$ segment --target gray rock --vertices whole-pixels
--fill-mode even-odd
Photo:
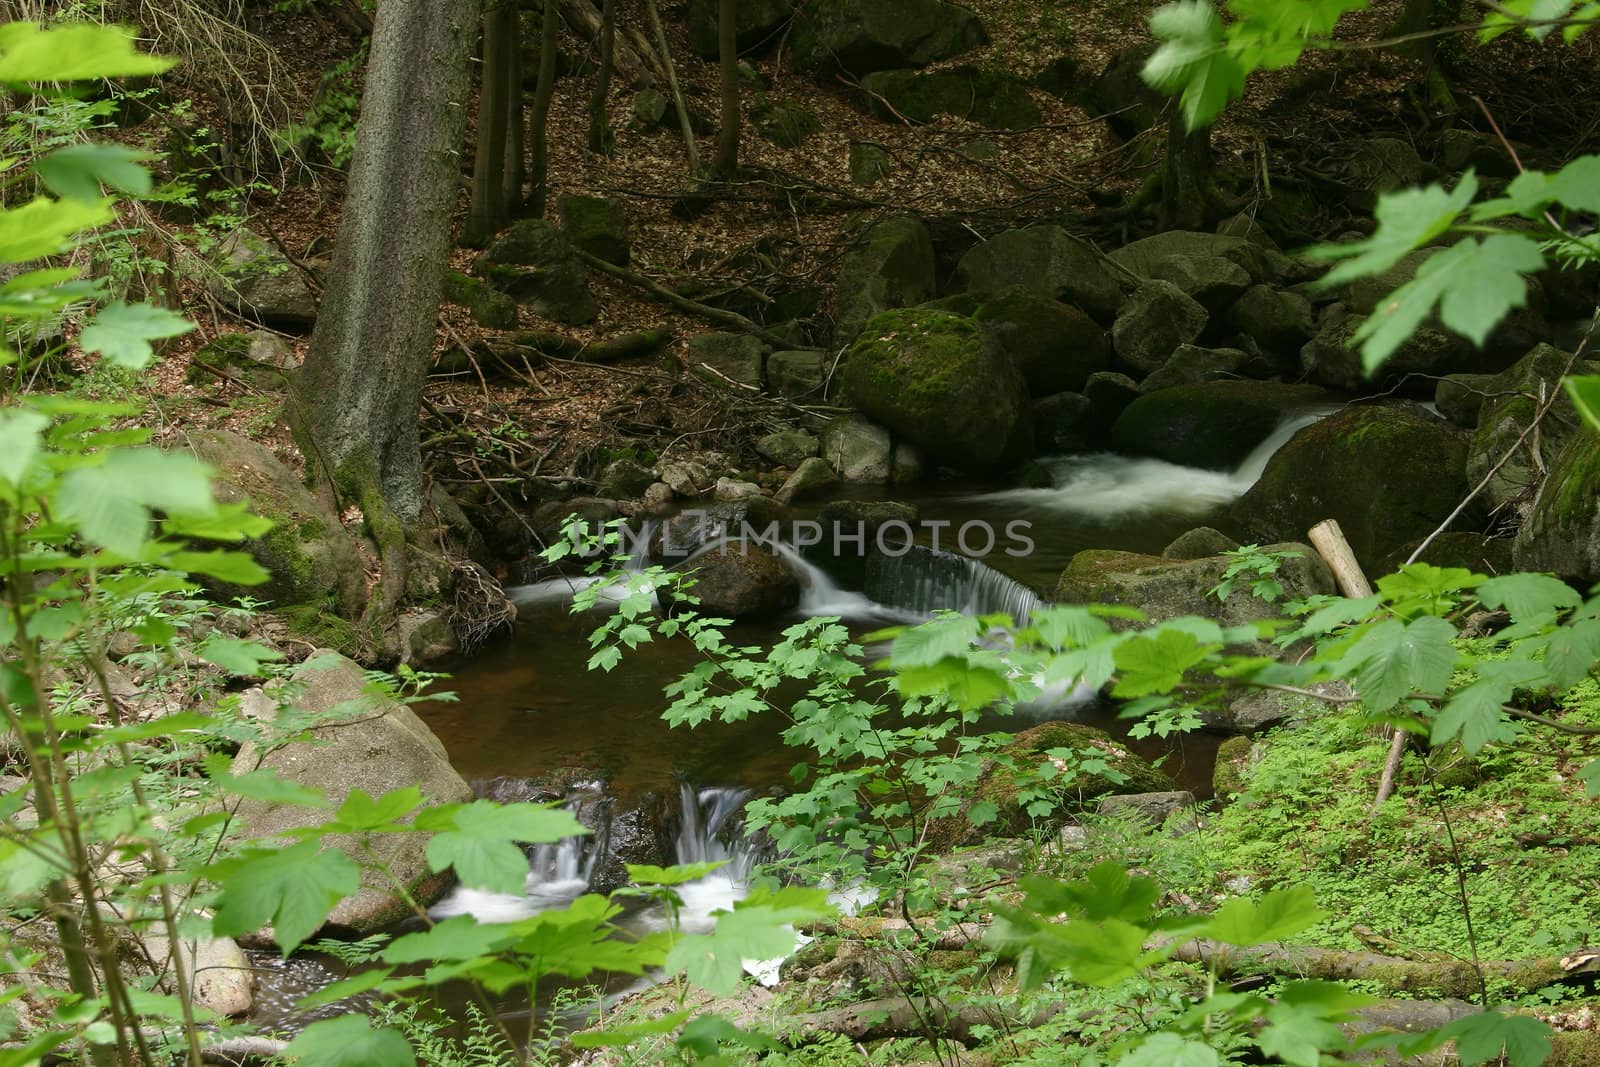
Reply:
[[[1224,310],[1251,286],[1252,278],[1248,271],[1230,259],[1217,255],[1173,255],[1155,264],[1151,271],[1150,279],[1170,282],[1214,314]]]
[[[466,307],[476,323],[491,329],[502,330],[515,329],[518,324],[517,303],[511,296],[487,285],[481,280],[458,271],[446,271],[442,299],[446,302]]]
[[[1477,426],[1480,411],[1488,393],[1494,388],[1497,376],[1489,374],[1452,374],[1440,378],[1435,386],[1434,402],[1441,415],[1458,425],[1470,429]]]
[[[921,481],[925,473],[926,465],[919,450],[909,442],[896,441],[891,458],[892,474],[891,480],[896,484],[906,484]]]
[[[888,431],[864,418],[857,416],[846,416],[831,421],[823,430],[820,437],[821,457],[840,479],[846,482],[884,483],[889,481],[892,473],[892,446]]]
[[[781,148],[791,149],[799,147],[808,137],[822,129],[821,119],[814,110],[798,102],[786,101],[768,102],[757,104],[749,113],[751,123],[763,139]]]
[[[736,540],[719,545],[695,557],[687,567],[695,573],[695,582],[689,592],[701,601],[695,611],[707,616],[742,619],[770,617],[792,608],[799,600],[800,588],[796,576],[765,548],[748,541]]]
[[[1124,411],[1139,397],[1138,383],[1121,372],[1104,371],[1091,374],[1085,383],[1083,393],[1090,402],[1088,419],[1092,431],[1097,434],[1107,432]]]
[[[854,536],[858,531],[863,532],[869,545],[880,527],[891,522],[915,526],[920,518],[920,510],[915,504],[893,501],[836,500],[829,503],[820,510],[818,518],[825,528],[832,527],[845,536]],[[825,534],[824,543],[829,543]]]
[[[1560,383],[1570,355],[1543,343],[1488,383],[1467,454],[1466,473],[1469,485],[1483,484],[1482,496],[1492,511],[1514,504],[1530,502],[1547,465],[1584,424]],[[1539,423],[1538,438],[1524,435],[1538,411],[1541,397],[1554,398]],[[1574,373],[1595,373],[1600,365],[1586,362],[1574,366]]]
[[[887,176],[891,168],[891,155],[881,146],[870,142],[852,141],[849,146],[848,167],[852,182],[859,185],[870,187]]]
[[[1055,600],[1071,604],[1110,603],[1139,608],[1153,623],[1191,614],[1211,618],[1231,627],[1279,615],[1280,605],[1259,598],[1247,588],[1235,588],[1224,602],[1211,594],[1233,561],[1228,556],[1212,556],[1189,560],[1175,560],[1111,550],[1087,550],[1076,554],[1062,573],[1055,589]],[[1265,546],[1264,551],[1292,554],[1281,561],[1277,576],[1287,600],[1335,591],[1331,575],[1314,550],[1304,544],[1284,543]]]
[[[550,222],[540,219],[523,219],[497,237],[476,260],[475,270],[492,284],[541,317],[571,325],[584,325],[598,318],[599,307],[589,288],[587,272],[572,254],[572,246],[565,235]]]
[[[965,65],[928,72],[901,69],[879,71],[860,79],[869,113],[887,122],[928,124],[941,115],[967,119],[992,129],[1022,130],[1038,125],[1042,116],[1022,80],[1004,72]]]
[[[740,0],[735,9],[735,43],[740,54],[762,51],[777,44],[782,29],[793,14],[794,0]],[[690,48],[702,59],[716,59],[719,54],[719,0],[691,0],[688,8],[687,25]]]
[[[920,220],[907,216],[887,218],[870,227],[842,258],[835,286],[835,335],[842,343],[855,339],[869,318],[885,310],[919,304],[935,294],[934,250],[929,232]]]
[[[1345,170],[1350,189],[1349,198],[1356,207],[1369,208],[1375,203],[1379,193],[1419,185],[1422,180],[1424,167],[1420,155],[1409,142],[1394,137],[1377,137],[1358,142],[1349,157]]]
[[[661,124],[666,118],[669,108],[669,102],[666,96],[655,88],[646,88],[635,94],[632,104],[632,112],[636,121],[642,126],[649,127]]]
[[[1149,86],[1142,77],[1142,70],[1156,47],[1152,44],[1141,42],[1125,46],[1113,56],[1088,88],[1087,110],[1092,114],[1106,116],[1106,122],[1117,136],[1126,140],[1153,126],[1168,104],[1167,98]]]
[[[1352,313],[1340,303],[1326,310],[1318,333],[1301,349],[1301,365],[1311,379],[1330,388],[1348,391],[1367,391],[1401,385],[1410,374],[1427,376],[1416,380],[1418,389],[1427,389],[1435,377],[1461,372],[1499,371],[1505,362],[1493,359],[1458,335],[1428,326],[1418,329],[1369,379],[1362,365],[1359,347],[1351,347],[1351,339],[1363,320],[1362,316]]]
[[[414,610],[401,613],[396,622],[397,645],[401,653],[401,662],[410,665],[422,665],[437,662],[455,653],[459,647],[455,634],[448,620],[442,612],[429,610]]]
[[[795,63],[802,69],[826,73],[841,71],[856,76],[893,68],[920,67],[961,54],[988,42],[989,38],[980,20],[969,9],[941,0],[806,0],[797,11],[791,41]]]
[[[1161,553],[1163,558],[1173,560],[1192,560],[1221,555],[1239,548],[1238,542],[1211,527],[1198,527],[1184,533],[1167,545]]]
[[[1035,442],[1041,452],[1071,453],[1088,449],[1095,427],[1091,417],[1092,403],[1086,395],[1073,392],[1063,392],[1035,400],[1032,406]]]
[[[1122,297],[1120,282],[1094,249],[1057,226],[1043,225],[1003,232],[971,248],[957,264],[956,283],[973,294],[986,295],[1017,287],[1039,292],[1080,308],[1103,323],[1114,318]]]
[[[625,210],[620,200],[613,198],[571,194],[562,194],[556,202],[562,231],[572,246],[607,262],[625,266],[630,260],[629,232]]]
[[[709,472],[703,464],[691,460],[663,463],[660,468],[660,478],[678,497],[693,498],[710,489],[714,481]]]
[[[1234,378],[1250,358],[1243,350],[1228,348],[1204,348],[1191,344],[1183,344],[1178,346],[1163,364],[1140,383],[1139,390],[1144,393],[1181,386]]]
[[[300,327],[315,323],[317,311],[316,300],[304,276],[275,245],[248,227],[239,226],[220,243],[212,257],[206,287],[211,296],[244,316],[264,323]]]
[[[1135,241],[1110,253],[1109,259],[1141,279],[1157,278],[1157,271],[1170,260],[1183,257],[1222,258],[1244,269],[1252,281],[1258,283],[1275,281],[1292,267],[1287,258],[1245,238],[1195,231],[1171,230]]]
[[[1108,368],[1112,351],[1103,329],[1083,311],[1030,289],[1015,288],[992,295],[975,312],[983,340],[1004,352],[1022,374],[1031,395],[1040,396],[1082,389],[1089,374]]]
[[[726,385],[719,375],[738,384],[760,389],[763,383],[764,367],[769,348],[758,339],[745,334],[723,333],[703,333],[690,336],[688,344],[688,359],[691,372],[716,383]],[[717,373],[708,373],[707,368]]]
[[[364,671],[354,661],[322,650],[297,668],[292,676],[299,689],[293,706],[301,712],[331,717],[286,746],[259,752],[247,744],[237,757],[241,766],[270,768],[289,781],[322,790],[335,807],[356,788],[378,798],[395,789],[415,785],[429,804],[465,803],[473,797],[469,786],[451,767],[444,746],[408,706],[370,691]],[[366,846],[420,905],[432,904],[449,886],[451,874],[431,872],[425,855],[430,833],[374,834]],[[361,891],[335,905],[326,925],[363,936],[380,931],[411,915],[411,907],[383,876],[364,871]],[[237,815],[251,837],[273,838],[325,818],[318,809],[246,800]],[[358,858],[365,853],[354,836],[334,835],[323,839],[323,847],[343,850]]]
[[[767,357],[766,372],[768,388],[772,395],[803,403],[816,403],[823,399],[823,387],[826,374],[826,358],[824,352],[812,350],[774,351]]]
[[[1156,827],[1162,827],[1171,817],[1195,808],[1196,800],[1192,792],[1185,790],[1122,794],[1102,797],[1097,805],[1100,815],[1131,815],[1141,819]],[[1195,829],[1192,814],[1186,829]]]
[[[755,483],[723,477],[718,479],[713,488],[713,500],[719,503],[734,503],[765,495],[761,486]]]
[[[1178,346],[1196,340],[1204,329],[1209,317],[1204,307],[1170,282],[1155,280],[1140,285],[1123,305],[1112,328],[1112,339],[1117,355],[1127,364],[1143,374],[1153,372],[1163,365]]]
[[[817,492],[837,484],[838,478],[827,462],[819,457],[814,457],[802,461],[776,494],[776,498],[780,503],[787,504],[806,495]]]
[[[1252,340],[1264,351],[1277,356],[1293,357],[1311,336],[1312,309],[1309,301],[1297,293],[1273,289],[1266,285],[1256,285],[1245,291],[1226,313],[1227,322],[1242,335]]]
[[[641,504],[645,510],[651,513],[662,513],[670,508],[675,495],[671,486],[664,482],[658,481],[648,486],[641,495]]]
[[[764,457],[782,467],[795,468],[804,460],[818,455],[820,446],[817,438],[803,431],[791,430],[766,435],[755,443],[756,451]]]
[[[608,463],[597,481],[596,490],[599,496],[620,499],[629,499],[639,496],[658,478],[657,472],[631,459],[621,458]]]
[[[1518,569],[1549,571],[1574,581],[1583,589],[1600,580],[1600,433],[1587,429],[1573,436],[1564,449],[1554,458],[1515,542],[1514,557]]]
[[[1315,683],[1311,688],[1332,699],[1324,700],[1314,696],[1270,690],[1250,690],[1231,700],[1227,706],[1225,718],[1218,724],[1231,733],[1254,734],[1326,713],[1334,705],[1333,701],[1350,697],[1353,690],[1344,682]]]
[[[331,508],[307,490],[301,480],[262,445],[225,430],[190,433],[188,443],[196,455],[216,471],[215,490],[219,500],[229,503],[248,499],[254,512],[274,522],[274,527],[258,538],[247,539],[237,547],[247,552],[271,574],[266,584],[246,587],[209,580],[207,586],[217,596],[227,598],[248,595],[267,601],[279,608],[311,604],[350,619],[358,616],[366,601],[366,587],[360,551]]]

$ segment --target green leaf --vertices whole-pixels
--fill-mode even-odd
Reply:
[[[1453,695],[1442,709],[1431,730],[1431,742],[1437,746],[1459,736],[1464,747],[1475,754],[1491,741],[1506,740],[1511,736],[1501,706],[1510,700],[1518,688],[1540,686],[1548,679],[1542,664],[1521,659],[1505,661],[1479,660],[1473,667],[1479,679]]]
[[[624,864],[631,883],[642,886],[674,886],[697,881],[726,866],[729,861],[725,860],[667,867],[643,864]]]
[[[946,614],[920,625],[899,632],[892,641],[889,662],[894,668],[922,667],[938,665],[951,658],[963,658],[973,647],[979,636],[977,619],[969,616]]]
[[[410,829],[397,821],[424,803],[422,793],[416,785],[391,790],[376,800],[363,789],[351,789],[334,816],[338,831],[358,833],[397,829]]]
[[[227,583],[248,586],[259,585],[271,579],[271,574],[246,552],[226,551],[207,551],[203,552],[177,551],[166,557],[167,566],[187,574],[199,574]],[[173,523],[166,523],[165,529],[168,534],[174,534]]]
[[[772,893],[759,891],[735,905],[735,911],[718,915],[712,934],[684,936],[674,945],[666,959],[667,974],[683,973],[695,984],[716,993],[729,994],[736,989],[742,976],[744,960],[766,960],[788,955],[796,946],[794,925],[830,916],[835,910],[827,901],[827,891],[790,885]]]
[[[1303,931],[1322,921],[1328,913],[1317,908],[1310,887],[1303,885],[1268,892],[1259,902],[1237,897],[1228,899],[1195,934],[1238,947],[1247,947],[1281,939]]]
[[[1486,238],[1469,238],[1435,254],[1421,265],[1414,279],[1384,299],[1351,339],[1362,344],[1363,364],[1369,375],[1398,349],[1437,307],[1440,320],[1447,327],[1481,346],[1507,312],[1526,305],[1527,287],[1524,275],[1538,272],[1546,265],[1538,242],[1528,237],[1512,234],[1496,234]]]
[[[1222,24],[1213,7],[1204,0],[1180,0],[1157,9],[1150,17],[1150,32],[1161,44],[1144,66],[1141,77],[1153,87],[1168,93],[1181,93],[1180,100],[1188,129],[1195,130],[1211,123],[1230,101],[1242,95],[1247,72],[1225,45]]]
[[[1185,671],[1201,663],[1216,646],[1204,646],[1191,634],[1175,628],[1155,631],[1155,636],[1136,635],[1122,642],[1114,651],[1114,660],[1118,673],[1118,679],[1112,691],[1114,696],[1125,698],[1169,692],[1181,683]]]
[[[194,329],[195,324],[173,311],[147,304],[115,303],[102,308],[80,334],[79,343],[85,352],[98,353],[114,365],[132,369],[140,369],[148,365],[155,354],[150,341],[182,335]]]
[[[1478,599],[1488,608],[1504,608],[1516,621],[1554,615],[1563,609],[1575,607],[1583,601],[1581,595],[1565,583],[1549,575],[1533,573],[1516,573],[1482,581],[1477,590]]]
[[[311,807],[326,807],[330,804],[322,791],[284,778],[273,768],[263,768],[240,775],[231,774],[233,758],[223,753],[215,753],[202,760],[207,775],[224,793],[272,804],[284,804]]]
[[[0,478],[14,487],[20,486],[38,451],[42,435],[50,420],[41,413],[25,408],[8,408],[0,412]]]
[[[34,171],[51,191],[64,198],[94,201],[102,195],[101,185],[132,195],[146,195],[151,189],[150,173],[140,162],[151,158],[150,154],[133,150],[117,144],[90,143],[73,145],[52,152],[34,163]]]
[[[283,849],[253,848],[245,850],[238,858],[215,866],[212,876],[221,886],[212,928],[217,934],[229,936],[253,933],[271,922],[276,942],[286,956],[315,932],[338,902],[360,889],[360,868],[340,850],[322,850],[317,841],[309,840]]]
[[[1318,282],[1321,287],[1334,286],[1359,278],[1379,274],[1396,265],[1404,256],[1446,232],[1477,195],[1478,185],[1474,174],[1469,170],[1462,177],[1453,191],[1447,193],[1441,186],[1433,185],[1380,195],[1374,214],[1376,227],[1372,236],[1363,241],[1319,246],[1307,250],[1307,257],[1324,260],[1345,259]]]
[[[575,1048],[595,1048],[628,1045],[643,1038],[668,1034],[677,1030],[692,1014],[689,1009],[637,1022],[609,1023],[602,1029],[581,1031],[572,1035],[569,1040]]]
[[[145,448],[124,448],[107,451],[101,464],[74,468],[62,476],[54,497],[56,516],[75,525],[85,538],[121,555],[136,557],[148,538],[150,514],[153,508],[181,515],[210,515],[216,512],[207,469],[192,454]]]
[[[283,653],[276,649],[254,642],[218,636],[213,634],[201,643],[195,651],[201,658],[237,676],[244,677],[259,677],[264,673],[262,667],[264,663],[279,661],[284,658]]]
[[[282,1056],[305,1067],[416,1067],[415,1055],[404,1036],[396,1030],[388,1028],[373,1029],[370,1019],[360,1014],[348,1014],[311,1023],[281,1052]]]
[[[1577,772],[1577,776],[1585,785],[1585,796],[1589,799],[1600,797],[1600,760],[1594,760],[1588,763]]]
[[[1379,713],[1386,711],[1412,692],[1439,694],[1448,688],[1456,657],[1452,642],[1456,634],[1455,628],[1445,620],[1430,616],[1424,616],[1406,624],[1393,619],[1380,623],[1366,632],[1346,654],[1340,665],[1345,668],[1356,667],[1355,686],[1368,712]]]
[[[440,871],[453,867],[464,885],[507,893],[522,892],[529,871],[526,857],[518,843],[547,843],[591,833],[569,812],[533,804],[500,805],[483,799],[452,810],[449,827],[430,838],[425,851],[431,870]],[[430,828],[421,815],[417,821],[418,828]]]
[[[1041,915],[1065,914],[1090,921],[1114,918],[1134,923],[1149,922],[1152,908],[1160,895],[1160,888],[1152,878],[1130,876],[1122,864],[1107,860],[1090,869],[1083,880],[1062,883],[1041,875],[1028,876],[1020,883],[1027,894],[1025,906]]]
[[[1545,654],[1544,665],[1552,684],[1560,689],[1570,688],[1589,675],[1600,658],[1600,619],[1588,618],[1555,629],[1544,641]]]
[[[426,931],[400,936],[383,950],[382,959],[389,964],[405,964],[423,962],[469,960],[496,952],[516,940],[517,931],[509,925],[480,923],[469,914],[446,919]]]
[[[75,201],[59,201],[41,196],[17,208],[0,208],[0,263],[22,263],[64,251],[74,236],[82,231],[113,221],[114,217],[109,198],[93,202]],[[0,24],[0,32],[6,28],[6,24]]]
[[[1145,1039],[1130,1052],[1117,1061],[1116,1067],[1219,1067],[1221,1061],[1216,1050],[1204,1042],[1190,1039],[1174,1033],[1160,1032]]]
[[[1600,375],[1587,375],[1585,376],[1570,376],[1564,379],[1563,384],[1570,399],[1585,422],[1594,430],[1600,431]]]
[[[132,32],[91,22],[71,22],[46,29],[33,22],[0,23],[0,82],[58,82],[153,75],[161,73],[175,65],[175,61],[139,52],[134,46],[136,39]]]
[[[1464,1067],[1499,1059],[1503,1054],[1510,1067],[1537,1067],[1549,1057],[1552,1048],[1550,1027],[1539,1019],[1518,1015],[1505,1015],[1495,1011],[1487,1011],[1459,1019],[1442,1028],[1440,1034],[1455,1041],[1456,1053]]]

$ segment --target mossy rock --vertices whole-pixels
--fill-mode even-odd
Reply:
[[[776,45],[782,35],[781,31],[793,14],[794,0],[740,0],[735,9],[735,41],[739,54],[758,53]],[[719,0],[691,0],[688,7],[687,26],[690,48],[702,59],[716,59],[719,54]]]
[[[927,309],[902,309],[873,316],[845,357],[843,375],[846,396],[859,410],[935,460],[964,470],[987,471],[1004,461],[1025,458],[1032,448],[1031,413],[1022,377],[1004,354],[982,341],[976,321]]]
[[[1447,531],[1430,541],[1417,561],[1443,568],[1463,568],[1479,574],[1506,574],[1516,569],[1514,558],[1514,539],[1507,537],[1493,537],[1480,533],[1457,531]],[[1421,540],[1404,546],[1394,552],[1379,573],[1388,573],[1399,569],[1411,557]]]
[[[767,141],[781,148],[792,149],[800,146],[809,136],[822,128],[821,120],[815,111],[802,105],[790,102],[763,103],[750,111],[750,118],[758,133]]]
[[[909,215],[883,219],[867,229],[841,260],[835,284],[835,336],[841,343],[854,340],[870,317],[883,311],[922,303],[934,295],[936,282],[934,250],[931,236],[922,221]]]
[[[1600,433],[1586,427],[1575,435],[1555,459],[1533,503],[1532,510],[1517,537],[1514,552],[1517,568],[1525,570],[1550,571],[1586,586],[1600,580]]]
[[[1076,723],[1047,722],[1018,733],[980,777],[976,792],[977,799],[997,805],[997,825],[1003,832],[1024,833],[1036,822],[1023,808],[1018,792],[1033,779],[1034,773],[1054,759],[1048,754],[1055,749],[1066,749],[1104,761],[1121,781],[1100,773],[1083,771],[1070,778],[1063,775],[1050,779],[1050,789],[1065,800],[1065,807],[1048,817],[1057,821],[1071,810],[1086,810],[1100,797],[1114,794],[1171,791],[1177,788],[1172,779],[1102,730]]]
[[[1024,82],[1007,73],[968,66],[960,66],[929,72],[910,70],[884,70],[869,75],[860,81],[869,112],[882,121],[928,124],[940,115],[968,119],[994,129],[1022,130],[1039,124],[1041,115]]]
[[[1080,308],[1102,323],[1113,320],[1122,301],[1122,283],[1096,250],[1058,226],[1042,225],[1005,231],[971,248],[956,265],[957,286],[971,293],[986,295],[1017,287],[1027,288]]]
[[[791,42],[795,64],[801,69],[824,74],[843,72],[857,77],[886,69],[923,67],[988,43],[989,37],[978,17],[967,8],[941,0],[805,0],[796,13]]]
[[[1548,344],[1541,344],[1486,385],[1468,452],[1466,474],[1471,485],[1483,482],[1482,497],[1491,511],[1530,501],[1544,473],[1544,467],[1582,427],[1582,421],[1560,381],[1569,364],[1569,355]],[[1553,398],[1540,419],[1537,440],[1526,432],[1538,413],[1540,395]],[[1585,360],[1572,367],[1572,374],[1600,373],[1600,364]]]
[[[1255,743],[1247,736],[1234,736],[1226,739],[1217,748],[1215,759],[1212,784],[1214,796],[1219,799],[1230,799],[1244,793],[1247,788],[1247,772],[1253,756]]]
[[[614,198],[569,194],[563,194],[556,203],[562,231],[571,245],[607,262],[624,266],[630,261],[630,248],[627,219],[622,203]]]
[[[516,301],[507,294],[495,290],[481,280],[454,270],[446,272],[443,293],[443,301],[466,307],[476,323],[490,329],[501,330],[515,329],[518,323]]]
[[[331,508],[318,499],[265,447],[226,430],[191,434],[189,441],[196,454],[216,471],[216,493],[224,503],[248,499],[254,511],[275,523],[263,536],[247,540],[239,546],[270,572],[271,578],[263,586],[239,587],[213,581],[207,585],[220,597],[253,596],[281,609],[299,605],[313,614],[350,619],[359,615],[367,597],[361,553]]]
[[[1293,411],[1333,402],[1333,396],[1318,387],[1254,381],[1217,381],[1177,386],[1141,395],[1128,406],[1112,426],[1112,440],[1118,451],[1150,456],[1186,466],[1233,470]]]
[[[1246,585],[1235,589],[1221,602],[1212,593],[1234,560],[1223,554],[1190,559],[1172,559],[1111,550],[1086,550],[1075,554],[1058,579],[1054,597],[1058,602],[1081,604],[1115,604],[1137,608],[1155,622],[1186,616],[1212,617],[1225,625],[1235,626],[1279,615],[1279,606],[1256,596]],[[1335,589],[1332,577],[1316,552],[1304,544],[1284,543],[1264,546],[1263,552],[1281,556],[1277,577],[1287,599],[1300,599],[1317,594],[1332,594]]]
[[[1077,308],[1028,289],[1014,288],[994,295],[978,308],[975,317],[985,340],[1005,353],[1022,375],[1031,395],[1038,397],[1081,390],[1090,374],[1108,368],[1112,354],[1104,330],[1088,315]]]
[[[1366,571],[1374,575],[1393,551],[1428,535],[1468,493],[1465,471],[1467,444],[1463,431],[1412,402],[1393,402],[1349,407],[1301,431],[1272,457],[1259,481],[1231,508],[1233,520],[1253,537],[1271,540],[1298,537],[1324,519],[1336,519]],[[1483,518],[1481,511],[1471,507],[1456,521],[1457,529],[1470,529]]]

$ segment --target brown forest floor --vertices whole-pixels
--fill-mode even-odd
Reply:
[[[812,284],[826,291],[840,256],[854,235],[883,214],[907,212],[942,221],[941,238],[971,241],[1046,216],[1089,217],[1095,203],[1136,192],[1160,144],[1122,143],[1096,115],[1036,91],[1044,122],[1028,131],[994,131],[951,117],[921,128],[880,122],[867,115],[847,85],[826,86],[791,69],[781,48],[753,62],[769,98],[810,108],[821,120],[821,130],[792,150],[768,144],[745,122],[741,162],[757,177],[690,223],[673,216],[670,205],[687,185],[686,151],[675,126],[639,127],[631,118],[632,89],[616,83],[610,103],[617,150],[605,158],[586,151],[588,72],[559,78],[549,123],[551,197],[578,191],[621,197],[630,215],[634,271],[662,280],[693,276],[704,293],[781,292]],[[536,455],[542,474],[560,473],[587,447],[626,432],[658,452],[737,445],[787,413],[677,380],[652,359],[610,368],[543,362],[526,382],[491,381],[469,371],[432,378],[424,436],[458,425],[495,446],[434,456],[440,475],[482,481],[507,457],[525,472]],[[1354,50],[1309,55],[1296,69],[1258,77],[1213,132],[1218,165],[1251,177],[1256,199],[1297,169],[1336,170],[1340,142],[1376,132],[1399,137],[1439,120],[1419,104],[1420,65],[1387,52]],[[1463,109],[1454,122],[1488,132],[1485,110],[1536,160],[1559,161],[1600,143],[1600,33],[1573,47],[1508,38],[1458,57],[1453,85]],[[1117,51],[1143,40],[1148,4],[971,0],[995,41],[960,60],[1029,75],[1064,53],[1091,79]],[[224,382],[186,382],[187,355],[219,332],[249,328],[206,301],[199,281],[181,280],[183,302],[203,326],[170,348],[155,377],[164,434],[224,425],[272,441],[286,460],[298,461],[276,414],[276,398]],[[319,5],[288,15],[279,6],[258,13],[250,26],[272,50],[279,99],[269,102],[282,119],[304,115],[327,71],[356,52],[360,38]],[[308,260],[326,256],[337,229],[343,184],[340,173],[310,158],[287,174],[265,173],[244,204],[257,229],[270,229],[290,254]],[[680,360],[687,336],[716,326],[645,297],[621,281],[596,275],[591,282],[603,309],[598,323],[574,330],[521,312],[520,328],[558,330],[583,341],[647,327],[673,330]],[[694,110],[715,114],[716,65],[693,57],[679,8],[662,11],[680,78]],[[870,188],[851,185],[847,162],[851,141],[871,141],[891,153],[892,173]],[[460,307],[444,306],[436,353],[471,344],[484,334]],[[1387,1],[1346,20],[1345,41],[1380,39],[1399,7]],[[1351,225],[1348,215],[1305,220],[1310,237],[1325,238]],[[197,121],[219,123],[214,98],[197,92],[188,103]],[[999,147],[993,161],[968,160],[958,149],[977,138]],[[591,47],[564,27],[560,47],[568,59],[589,57]],[[1079,226],[1110,245],[1140,232]],[[475,253],[458,248],[451,263],[466,270]]]

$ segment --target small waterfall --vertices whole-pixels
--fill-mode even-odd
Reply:
[[[579,591],[590,588],[602,581],[605,575],[560,575],[545,580],[507,588],[507,596],[521,615],[547,607],[570,604]],[[647,558],[642,552],[628,557],[621,566],[622,576],[601,591],[597,607],[622,601],[628,594],[632,579],[647,566]],[[637,544],[646,543],[641,535]],[[608,568],[608,573],[614,572],[617,568]]]
[[[1189,467],[1160,460],[1105,453],[1062,457],[1046,461],[1055,484],[1049,488],[1007,490],[982,496],[985,501],[1108,521],[1144,515],[1205,515],[1239,498],[1259,480],[1272,456],[1301,430],[1339,409],[1332,407],[1320,407],[1290,414],[1230,472]]]
[[[724,866],[705,877],[677,887],[684,904],[678,919],[683,929],[690,932],[705,932],[713,926],[712,912],[732,908],[745,894],[749,876],[759,857],[743,834],[742,811],[751,793],[747,789],[715,787],[698,789],[686,783],[680,786],[681,820],[674,844],[674,861],[679,864],[723,862]]]
[[[922,546],[913,546],[903,556],[875,554],[869,557],[866,574],[867,595],[873,600],[924,618],[941,609],[977,615],[1003,613],[1023,622],[1041,602],[1038,594],[1019,582],[975,559]]]
[[[801,597],[796,609],[799,614],[808,617],[838,617],[848,621],[880,624],[897,623],[913,624],[923,621],[924,616],[912,611],[898,609],[876,601],[863,593],[842,588],[823,570],[810,562],[797,550],[786,544],[777,544],[774,553],[796,576],[801,586]]]

